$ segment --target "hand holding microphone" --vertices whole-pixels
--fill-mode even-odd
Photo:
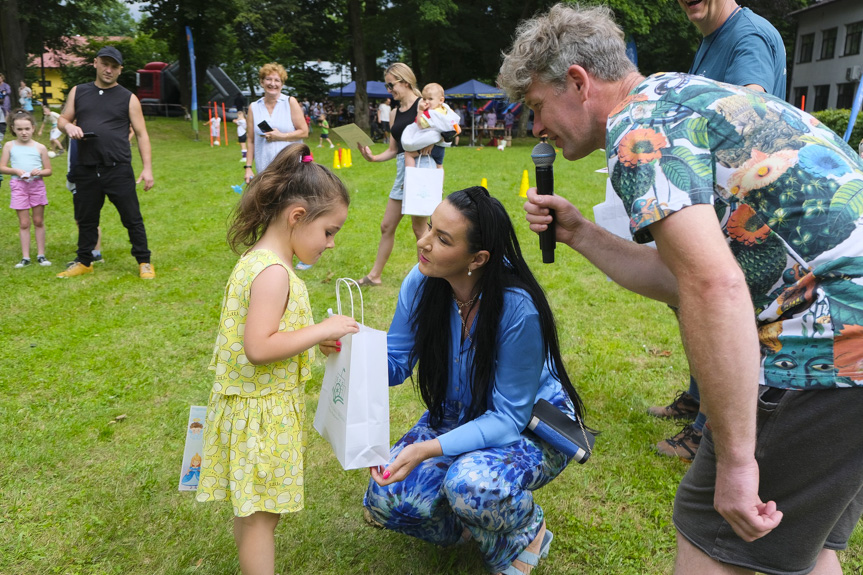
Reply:
[[[540,143],[535,146],[532,152],[531,157],[536,167],[537,195],[553,195],[554,189],[553,169],[552,165],[556,157],[554,147],[548,143],[544,136]],[[554,210],[549,210],[552,220],[545,231],[539,232],[539,240],[543,263],[554,263],[554,251],[556,246],[555,231]]]

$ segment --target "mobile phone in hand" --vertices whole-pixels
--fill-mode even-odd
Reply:
[[[260,130],[264,133],[272,132],[273,128],[265,121],[262,121],[257,125]]]
[[[83,132],[81,139],[85,139],[94,138],[98,137],[97,133],[91,132]]]

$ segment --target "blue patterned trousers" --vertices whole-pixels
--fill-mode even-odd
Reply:
[[[534,502],[532,493],[559,475],[569,462],[566,456],[527,431],[518,442],[505,447],[489,448],[453,456],[441,456],[427,460],[418,465],[405,480],[383,487],[371,479],[363,503],[374,519],[389,529],[442,546],[457,544],[465,527],[479,546],[487,568],[494,573],[505,569],[534,539],[544,519],[543,509]],[[391,450],[391,461],[409,444],[433,439],[458,426],[457,420],[458,412],[447,407],[443,424],[435,429],[428,425],[428,411]],[[571,408],[562,393],[551,401],[573,417]]]

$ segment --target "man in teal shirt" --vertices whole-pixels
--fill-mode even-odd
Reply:
[[[701,0],[697,2],[678,0],[687,16],[704,36],[688,73],[765,92],[784,99],[786,92],[786,52],[780,34],[768,21],[747,8],[742,8],[733,0]]]
[[[704,37],[693,60],[689,73],[771,94],[784,100],[786,92],[786,52],[780,34],[768,21],[746,8],[742,8],[733,0],[677,0],[683,10]],[[647,411],[653,416],[672,419],[694,419],[693,423],[686,425],[679,433],[656,444],[657,453],[692,461],[698,449],[707,417],[700,409],[700,396],[696,380],[691,377],[689,391],[679,393],[669,405],[652,407]]]

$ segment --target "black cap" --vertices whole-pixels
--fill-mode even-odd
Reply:
[[[122,55],[118,49],[112,46],[106,46],[101,48],[95,57],[108,57],[116,60],[118,64],[123,65],[123,59]]]

